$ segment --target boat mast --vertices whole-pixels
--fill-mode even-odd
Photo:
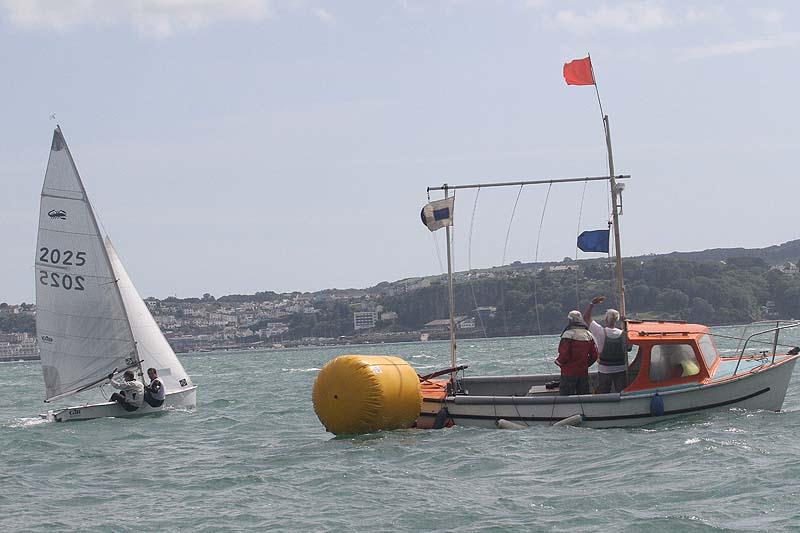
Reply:
[[[619,227],[619,217],[621,206],[618,187],[614,173],[614,166],[608,115],[604,115],[603,118],[607,146],[609,169],[609,175],[612,203],[612,223],[614,231],[614,235],[616,266],[616,280],[619,310],[623,323],[626,317],[626,311],[622,262],[622,258],[620,246],[621,241]]]
[[[110,271],[115,278],[113,285],[117,294],[130,337],[133,343],[134,350],[132,355],[136,366],[138,370],[143,383],[144,381],[144,374],[141,360],[139,356],[137,343],[133,334],[127,310],[118,285],[119,279],[117,278],[110,260],[93,208],[73,158],[64,138],[59,125],[57,125],[57,130],[66,148],[66,151],[78,182],[82,190],[85,201],[87,205],[91,220],[97,234],[101,240],[101,244],[102,254]]]
[[[621,209],[621,199],[619,196],[620,191],[618,188],[614,173],[614,166],[608,115],[604,115],[603,118],[607,146],[612,204],[612,221],[614,232],[615,251],[616,261],[616,280],[619,310],[622,322],[623,338],[627,340],[627,328],[622,259],[620,246],[621,240],[619,226],[619,216]],[[630,382],[629,364],[627,350],[624,357],[626,378]]]
[[[453,393],[455,393],[456,365],[457,367],[456,356],[455,317],[454,292],[453,286],[451,240],[451,225],[446,225],[446,232],[447,255],[448,275],[449,310],[451,366],[454,370],[451,374],[451,383],[453,387]],[[449,189],[446,183],[443,187],[446,200],[449,196]]]

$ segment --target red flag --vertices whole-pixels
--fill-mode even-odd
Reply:
[[[588,57],[581,59],[577,59],[565,64],[563,69],[563,73],[565,80],[568,85],[595,85],[590,57]]]

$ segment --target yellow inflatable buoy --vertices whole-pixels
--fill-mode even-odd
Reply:
[[[404,359],[392,356],[344,355],[332,360],[322,368],[314,384],[312,398],[315,412],[327,431],[336,434],[360,434],[380,430],[409,428],[420,414],[422,399],[418,374]]]

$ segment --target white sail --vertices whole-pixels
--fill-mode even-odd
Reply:
[[[102,382],[110,372],[131,367],[137,363],[136,348],[121,297],[93,212],[73,160],[59,128],[54,133],[41,198],[35,269],[37,313],[36,326],[45,383],[45,401],[51,400],[80,391]]]
[[[143,368],[155,368],[168,394],[192,386],[191,380],[174,353],[128,275],[120,259],[109,238],[105,237],[105,245],[112,268],[118,280],[117,285],[120,291]]]

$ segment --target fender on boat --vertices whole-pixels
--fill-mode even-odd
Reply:
[[[313,387],[312,398],[315,412],[327,431],[336,434],[360,434],[374,431],[406,428],[411,427],[421,411],[422,399],[419,378],[415,370],[402,358],[391,356],[345,355],[336,358],[326,364],[319,373]]]
[[[496,425],[498,429],[515,430],[527,429],[527,426],[506,420],[501,418],[496,421]]]
[[[580,414],[576,414],[569,417],[560,420],[554,423],[553,426],[577,426],[581,424],[583,420],[583,416]]]

